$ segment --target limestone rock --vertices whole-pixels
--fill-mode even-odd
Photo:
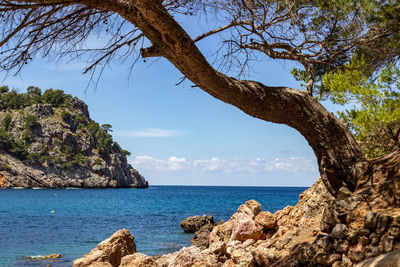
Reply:
[[[172,266],[177,267],[191,267],[194,263],[204,261],[204,255],[202,255],[200,250],[199,248],[195,246],[190,246],[192,247],[185,247],[178,251],[171,254],[165,255],[156,260],[157,264],[157,266],[162,267],[168,267]]]
[[[81,258],[74,261],[73,266],[76,267],[82,267],[91,266],[95,263],[102,264],[110,264],[115,267],[119,266],[121,262],[121,258],[127,255],[132,254],[136,251],[136,246],[134,242],[134,237],[127,229],[123,229],[116,232],[109,238],[103,241],[95,248],[90,252]]]
[[[230,220],[220,225],[215,226],[209,236],[209,242],[210,244],[215,242],[222,241],[225,243],[229,243],[228,242],[232,233],[233,224]]]
[[[243,220],[237,219],[235,222],[232,229],[232,234],[230,239],[233,240],[245,241],[249,239],[257,240],[265,238],[265,234],[262,226],[258,224],[254,221],[252,220],[248,220],[244,218]]]
[[[232,217],[231,219],[234,218],[235,214],[245,214],[253,217],[253,218],[258,215],[261,211],[261,204],[259,203],[255,200],[247,200],[246,203],[240,206],[237,211]]]
[[[374,230],[377,226],[378,221],[379,217],[379,213],[375,212],[369,212],[364,218],[364,224],[365,228],[371,229]]]
[[[334,238],[343,239],[347,237],[348,233],[348,229],[346,225],[344,224],[337,224],[333,229],[331,234]]]
[[[209,236],[213,228],[213,225],[209,224],[202,226],[198,231],[197,230],[194,234],[192,239],[190,240],[191,244],[203,249],[207,248],[209,245]]]
[[[194,233],[199,230],[200,230],[200,228],[208,224],[212,225],[212,226],[216,224],[214,221],[214,220],[213,216],[209,216],[205,215],[201,216],[196,215],[198,216],[192,216],[185,219],[180,222],[180,225],[183,230],[187,233]]]
[[[135,254],[125,256],[121,259],[121,263],[120,263],[119,267],[157,267],[156,261],[151,257],[140,253],[133,253]]]
[[[264,211],[262,212],[260,212],[255,218],[255,222],[267,229],[275,229],[276,223],[276,217],[272,214],[270,212]]]

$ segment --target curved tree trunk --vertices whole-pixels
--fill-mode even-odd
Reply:
[[[318,101],[308,94],[299,90],[283,87],[269,87],[254,81],[237,80],[216,71],[207,61],[189,36],[167,11],[162,5],[162,0],[84,0],[79,2],[93,8],[115,12],[141,30],[146,37],[152,42],[152,47],[142,50],[142,57],[165,57],[190,80],[203,90],[218,99],[235,106],[250,115],[267,121],[284,124],[292,127],[299,131],[306,139],[312,148],[317,158],[322,179],[330,192],[335,195],[341,186],[346,186],[351,190],[355,189],[359,173],[360,165],[365,159],[358,145],[346,127],[332,114],[325,109]],[[55,0],[44,0],[49,3],[58,2]],[[78,2],[70,0],[71,4]]]

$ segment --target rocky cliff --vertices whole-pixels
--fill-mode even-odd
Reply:
[[[58,188],[72,187],[87,188],[143,188],[148,187],[148,183],[127,161],[126,157],[129,153],[112,140],[110,124],[101,125],[90,119],[87,105],[82,101],[59,90],[46,90],[43,94],[38,87],[29,87],[26,93],[19,94],[3,86],[0,90],[0,187],[22,187],[26,188],[35,187]]]

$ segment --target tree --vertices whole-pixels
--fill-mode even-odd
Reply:
[[[104,1],[90,0],[79,1],[75,0],[18,0],[10,1],[0,0],[0,11],[4,21],[2,31],[2,62],[1,67],[7,71],[15,69],[18,73],[39,51],[46,56],[53,54],[63,57],[69,54],[75,57],[89,55],[90,63],[84,72],[101,73],[106,65],[113,59],[136,61],[138,56],[135,52],[140,48],[142,58],[163,57],[169,61],[189,80],[196,86],[218,99],[235,106],[251,116],[267,121],[284,124],[296,129],[305,137],[316,155],[322,179],[330,192],[334,195],[342,185],[355,190],[362,163],[366,160],[354,138],[345,125],[323,107],[313,95],[314,83],[329,70],[340,69],[355,53],[364,53],[368,59],[368,66],[372,70],[397,59],[400,51],[397,20],[400,8],[395,1],[366,0],[362,1],[284,0],[217,1],[209,0],[108,0]],[[254,60],[261,60],[262,56],[298,62],[303,66],[302,73],[306,82],[306,91],[283,87],[272,87],[253,81],[232,78],[213,67],[197,47],[195,43],[215,34],[221,35],[223,46],[217,49],[224,66],[233,67],[236,62],[240,72]],[[190,36],[177,21],[186,16],[215,14],[210,25],[215,26],[199,36]],[[83,48],[84,40],[95,33],[108,40],[103,48]]]
[[[47,89],[43,94],[41,97],[42,101],[45,103],[51,104],[58,107],[59,106],[64,103],[65,97],[64,92],[63,90],[59,90]]]
[[[114,131],[112,129],[112,125],[108,124],[102,124],[101,127],[106,133]]]
[[[345,69],[335,72],[329,72],[324,76],[323,81],[324,90],[330,92],[329,97],[335,103],[350,106],[343,111],[339,112],[339,116],[344,122],[348,124],[350,129],[359,143],[364,153],[369,158],[375,158],[386,154],[392,151],[400,148],[400,70],[396,65],[391,64],[381,70],[378,77],[372,77],[369,73],[365,71],[365,59],[361,58],[354,58],[350,63],[346,64]]]

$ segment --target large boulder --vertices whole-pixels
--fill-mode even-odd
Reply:
[[[183,230],[187,233],[194,233],[204,226],[209,224],[213,226],[216,224],[214,220],[213,216],[207,215],[200,216],[196,215],[197,216],[192,216],[185,219],[180,222],[180,225]]]
[[[134,242],[134,237],[127,229],[123,229],[116,232],[109,238],[103,241],[95,248],[90,252],[81,258],[74,261],[73,266],[76,267],[84,267],[89,266],[93,267],[93,265],[100,266],[103,264],[103,266],[109,266],[111,263],[111,266],[115,267],[119,266],[121,262],[121,258],[127,255],[132,254],[136,252],[136,246]]]

